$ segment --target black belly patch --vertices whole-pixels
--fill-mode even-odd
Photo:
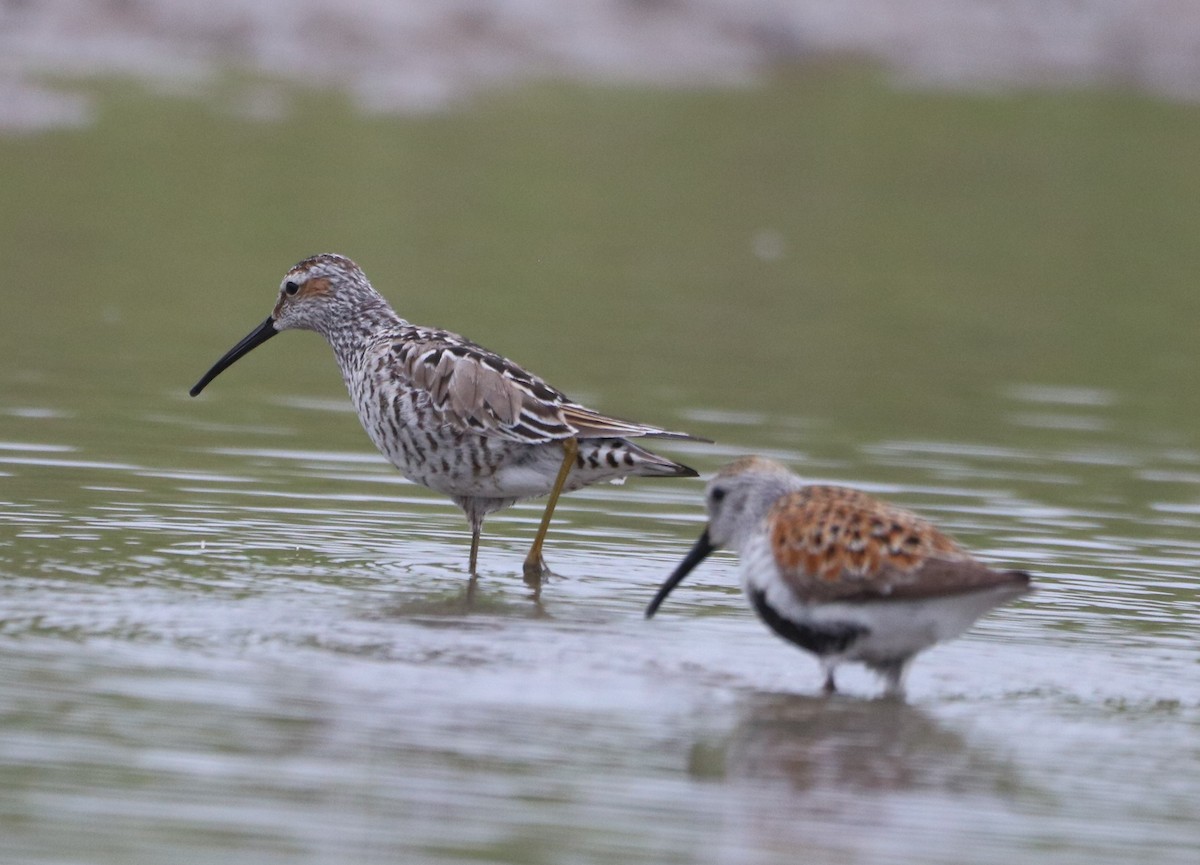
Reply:
[[[870,633],[868,629],[857,624],[830,622],[816,626],[797,623],[783,617],[767,602],[764,591],[751,589],[749,593],[751,601],[760,618],[778,635],[808,651],[820,656],[845,652],[856,640]]]

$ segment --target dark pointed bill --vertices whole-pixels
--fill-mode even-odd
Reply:
[[[710,540],[707,527],[684,559],[672,574],[664,583],[646,609],[645,617],[649,618],[653,616],[661,604],[675,587],[702,561],[716,548]]]
[[[197,396],[214,378],[240,358],[278,333],[270,316],[265,321],[238,343],[216,362],[210,370],[190,389],[189,394],[193,397]]]

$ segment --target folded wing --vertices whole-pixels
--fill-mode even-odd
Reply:
[[[1028,583],[1029,575],[1015,571],[997,571],[976,560],[948,536],[917,515],[878,500],[858,490],[829,486],[808,486],[780,500],[769,515],[772,547],[779,570],[798,598],[804,601],[863,601],[885,599],[914,599],[981,590],[1007,584],[1017,587]]]
[[[413,328],[413,333],[391,345],[392,360],[413,387],[427,394],[431,405],[451,425],[496,438],[534,444],[569,438],[623,438],[647,436],[693,439],[692,435],[605,416],[570,400],[566,395],[506,358],[450,332]]]

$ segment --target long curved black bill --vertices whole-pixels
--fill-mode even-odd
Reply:
[[[648,606],[645,613],[646,618],[652,617],[662,603],[674,588],[702,561],[716,549],[710,539],[707,527],[684,559],[672,574],[664,583]]]
[[[272,318],[268,317],[263,323],[239,342],[215,363],[212,367],[189,391],[190,396],[195,397],[217,376],[240,358],[278,333],[276,329]]]

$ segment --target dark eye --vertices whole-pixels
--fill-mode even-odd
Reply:
[[[299,288],[298,284],[292,280],[285,283],[284,288],[285,293],[290,296],[294,296],[297,292]]]
[[[725,498],[726,490],[722,488],[718,487],[711,490],[710,495],[710,499],[714,504],[719,503]]]

